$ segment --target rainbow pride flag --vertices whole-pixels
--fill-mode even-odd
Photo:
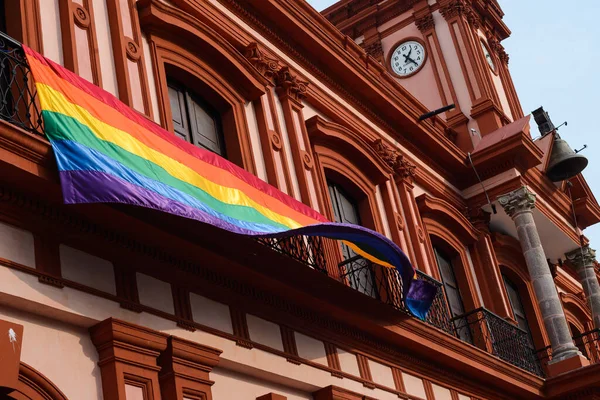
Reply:
[[[437,289],[429,283],[415,279],[415,270],[406,256],[393,242],[381,234],[360,226],[330,222],[319,213],[216,154],[197,147],[181,139],[140,115],[112,95],[57,64],[24,46],[24,50],[35,81],[41,106],[46,134],[53,148],[59,171],[64,201],[68,204],[85,203],[119,203],[141,206],[196,220],[238,234],[259,237],[276,237],[297,235],[318,236],[344,241],[360,255],[384,267],[396,268],[401,275],[406,306],[415,315],[424,320]]]

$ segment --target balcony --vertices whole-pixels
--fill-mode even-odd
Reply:
[[[426,280],[436,285],[439,289],[425,322],[451,335],[519,368],[541,377],[544,377],[544,370],[531,341],[529,334],[485,308],[480,308],[457,317],[451,318],[445,295],[440,282],[417,270],[418,279]],[[409,314],[405,306],[402,291],[401,277],[397,271],[377,265],[359,256],[350,258],[338,264],[339,274],[333,275],[326,269],[323,253],[323,239],[298,237],[282,239],[259,239],[260,242],[283,254],[298,260],[365,295],[373,298],[401,312]],[[592,345],[592,337],[587,335],[585,339],[588,346]],[[596,334],[593,346],[598,346],[598,334]]]
[[[533,346],[529,333],[516,326],[490,311],[484,308],[480,308],[452,319],[455,329],[456,336],[493,355],[513,365],[543,378],[544,373]]]
[[[36,91],[29,67],[27,64],[21,44],[8,36],[0,32],[0,119],[8,122],[31,133],[39,135],[43,135],[43,125],[41,116],[41,112],[36,101]]]
[[[588,358],[591,364],[600,364],[600,329],[594,329],[572,337],[573,341],[584,357]],[[543,369],[546,370],[548,363],[552,360],[551,347],[549,346],[538,350],[535,353],[538,360]]]

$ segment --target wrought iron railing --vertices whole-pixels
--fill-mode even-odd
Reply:
[[[457,336],[462,332],[460,331],[465,329],[469,332],[472,344],[515,366],[539,376],[544,376],[543,370],[537,356],[529,333],[488,310],[484,308],[480,308],[453,319],[456,327]]]
[[[600,363],[600,329],[594,329],[575,336],[572,338],[574,343],[580,351],[584,357],[588,358],[592,364]],[[551,346],[547,346],[547,347],[537,350],[536,355],[543,369],[545,370],[548,364],[552,359],[552,353]]]
[[[435,298],[426,317],[426,322],[447,333],[456,337],[455,328],[451,320],[445,294],[442,288],[442,283],[436,280],[430,276],[422,272],[417,270],[418,279],[425,280],[437,286],[438,290]]]
[[[310,267],[326,274],[327,273],[323,240],[321,237],[307,236],[290,236],[292,237],[272,238],[258,238],[257,241],[262,244],[267,246],[276,251],[292,258]]]
[[[0,32],[0,119],[4,120],[23,129],[36,134],[43,135],[43,127],[40,109],[36,103],[37,97],[37,93],[25,55],[22,46],[19,42]]]
[[[585,357],[586,357],[593,363],[600,363],[600,329],[594,329],[573,337],[573,341]]]
[[[354,289],[366,295],[379,300],[389,305],[398,310],[405,311],[404,303],[402,293],[402,278],[397,270],[383,267],[373,263],[360,256],[354,256],[342,262],[338,266],[340,271],[339,280]]]

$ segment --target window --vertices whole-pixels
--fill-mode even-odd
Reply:
[[[579,331],[573,324],[569,322],[569,326],[572,336],[574,339],[575,344],[584,357],[588,358],[589,359],[590,358],[586,347],[586,337],[582,336],[582,332]]]
[[[530,328],[527,320],[525,311],[521,297],[518,288],[506,275],[502,274],[505,286],[516,321],[519,327],[523,330],[528,333],[529,340],[533,345]]]
[[[198,95],[189,91],[183,85],[169,80],[168,85],[169,95],[174,131],[177,136],[195,145],[206,149],[225,157],[226,155],[220,117],[219,113]]]
[[[446,297],[451,313],[451,317],[454,318],[463,315],[465,312],[463,303],[451,259],[443,251],[436,247],[434,247],[434,251],[442,280]],[[472,341],[468,321],[460,318],[454,321],[454,325],[458,336],[461,340],[471,343]]]
[[[344,262],[340,264],[342,277],[346,278],[350,287],[372,297],[378,297],[377,287],[376,287],[371,263],[367,260],[360,257],[346,244],[342,243],[341,245]],[[338,185],[332,182],[328,182],[328,187],[334,214],[335,221],[339,223],[345,223],[361,225],[361,221],[357,202]]]

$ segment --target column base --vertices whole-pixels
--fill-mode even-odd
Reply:
[[[576,369],[584,367],[591,365],[590,364],[589,360],[585,357],[579,354],[553,363],[552,361],[547,365],[549,377],[553,377]]]

